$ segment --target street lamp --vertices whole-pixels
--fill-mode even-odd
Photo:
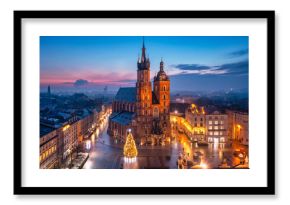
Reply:
[[[207,169],[207,165],[205,163],[201,163],[200,165],[203,169]]]

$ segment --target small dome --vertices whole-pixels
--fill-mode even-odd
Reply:
[[[164,63],[162,59],[161,60],[160,65],[160,69],[156,76],[154,77],[154,81],[165,81],[169,80],[169,78],[164,71]]]
[[[169,78],[164,71],[159,71],[155,77],[154,80],[163,81],[169,80]]]

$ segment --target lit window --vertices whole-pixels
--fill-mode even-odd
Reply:
[[[220,124],[224,124],[224,121],[220,121]]]
[[[217,130],[218,130],[218,126],[214,126],[214,129]]]
[[[218,123],[218,121],[216,121],[213,123],[217,125]]]
[[[219,132],[216,131],[215,130],[214,135],[218,136],[216,135],[219,135]]]
[[[213,132],[209,132],[209,135],[213,135]]]
[[[223,132],[221,130],[220,135],[223,135]]]
[[[210,126],[212,123],[212,121],[209,121]]]
[[[209,130],[212,130],[212,126],[209,126]]]
[[[224,126],[220,126],[220,129],[224,129]]]

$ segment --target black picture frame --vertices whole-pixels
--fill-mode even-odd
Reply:
[[[275,101],[275,11],[14,11],[14,194],[19,195],[46,195],[50,194],[59,195],[65,194],[66,195],[92,194],[101,195],[119,195],[123,194],[132,195],[206,195],[210,194],[215,195],[227,194],[228,195],[271,195],[275,194]],[[267,116],[267,187],[26,187],[22,186],[22,162],[21,158],[22,152],[21,145],[22,141],[21,136],[22,124],[21,120],[22,116],[22,96],[25,95],[22,91],[22,70],[21,66],[22,58],[21,47],[22,31],[21,29],[22,19],[32,19],[35,18],[41,19],[58,18],[193,18],[246,19],[266,19],[267,23]]]

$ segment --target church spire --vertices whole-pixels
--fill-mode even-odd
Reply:
[[[150,70],[150,61],[148,56],[146,56],[146,52],[145,43],[144,36],[143,39],[142,52],[140,60],[138,59],[137,65],[139,70]]]
[[[50,98],[51,94],[51,89],[49,84],[47,90],[47,94]]]
[[[143,44],[142,51],[141,62],[143,62],[143,64],[146,60],[146,51],[144,39],[144,35],[143,37]]]
[[[163,70],[164,66],[163,58],[161,58],[160,67],[160,71],[165,71]]]

